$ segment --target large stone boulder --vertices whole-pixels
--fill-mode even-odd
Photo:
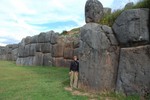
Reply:
[[[32,39],[30,36],[28,36],[24,39],[25,45],[26,45],[30,44]]]
[[[34,35],[36,36],[31,37],[31,39],[30,43],[37,43],[38,41],[38,35]]]
[[[56,45],[57,41],[59,34],[58,33],[54,33],[52,30],[51,35],[50,43],[54,45],[55,43]]]
[[[64,44],[56,44],[52,46],[52,57],[63,57],[64,49]]]
[[[51,53],[52,47],[53,46],[49,43],[37,43],[36,47],[36,51],[39,52],[47,53]]]
[[[18,52],[18,57],[24,57],[25,55],[25,47],[21,45],[19,45]]]
[[[63,57],[58,57],[60,58],[56,57],[58,58],[53,57],[52,64],[53,62],[53,66],[59,67],[62,66],[63,67],[65,63]]]
[[[34,43],[35,44],[30,44],[29,52],[29,56],[35,56],[36,50],[36,44]]]
[[[15,61],[17,60],[18,54],[18,48],[14,49],[12,51],[12,60]]]
[[[17,58],[16,63],[18,65],[24,65],[29,66],[33,66],[33,57],[27,57],[23,58]]]
[[[149,34],[149,9],[145,8],[141,9],[134,9],[125,11],[116,19],[114,24],[113,25],[113,29],[115,33],[117,38],[119,41],[121,45],[130,46],[132,46],[138,43],[138,45],[141,44],[145,44],[149,43],[150,39]]]
[[[118,75],[116,91],[124,93],[128,95],[129,94],[136,94],[136,93],[144,95],[143,94],[148,90],[150,90],[150,45],[146,45],[146,46],[133,47],[129,48],[123,48],[121,49],[119,65]]]
[[[101,91],[105,90],[112,91],[116,88],[115,87],[117,72],[119,53],[119,48],[117,47],[117,43],[112,42],[116,40],[112,32],[111,28],[107,28],[111,30],[107,30],[108,33],[104,32],[107,31],[103,29],[102,27],[104,26],[94,23],[89,23],[87,24],[81,28],[81,35],[80,52],[80,56],[79,60],[80,64],[79,75],[79,87],[93,90]],[[109,38],[108,34],[111,34]]]
[[[98,23],[103,16],[103,6],[100,1],[96,0],[87,0],[85,7],[85,22],[88,23],[93,22]]]
[[[65,59],[72,59],[73,57],[73,49],[71,48],[65,48],[64,51],[64,55],[63,55]]]
[[[36,52],[34,57],[33,60],[33,65],[36,66],[42,66],[43,64],[43,53],[39,52]]]
[[[52,58],[51,53],[45,53],[43,56],[43,65],[46,66],[52,66]]]

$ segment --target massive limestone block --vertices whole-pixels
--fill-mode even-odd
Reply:
[[[33,57],[26,57],[24,58],[17,58],[16,63],[16,65],[20,65],[33,66]]]
[[[81,49],[77,48],[73,50],[73,56],[77,56],[77,58],[79,58],[79,54],[80,50]]]
[[[50,42],[50,43],[54,45],[55,43],[56,45],[57,41],[59,34],[57,33],[55,33],[52,31]]]
[[[55,44],[57,33],[54,33],[54,31],[49,31],[47,32],[43,32],[38,35],[38,42],[41,43],[47,43],[48,42],[53,44],[54,43]],[[52,40],[52,38],[53,38],[53,39]]]
[[[29,55],[30,44],[26,45],[25,46],[24,53],[24,57],[28,57]]]
[[[103,6],[100,1],[96,0],[87,0],[85,7],[85,19],[86,23],[95,22],[96,22],[96,23],[100,21],[100,20],[103,16]]]
[[[74,60],[70,59],[64,59],[64,63],[65,62],[63,67],[68,67],[69,69],[71,62]]]
[[[25,45],[26,45],[31,43],[31,39],[33,39],[29,36],[28,36],[24,39]]]
[[[52,66],[52,58],[51,53],[45,53],[43,56],[43,65],[46,66]]]
[[[71,48],[65,48],[64,51],[64,55],[63,55],[65,59],[72,59],[73,57],[73,49]]]
[[[19,45],[18,52],[18,57],[25,57],[25,52],[26,54],[25,50],[25,47],[21,45]]]
[[[43,53],[39,52],[36,52],[34,57],[33,60],[33,65],[37,66],[35,65],[39,66],[42,66],[43,64]]]
[[[113,25],[113,29],[116,35],[118,40],[119,40],[120,44],[124,45],[131,46],[135,44],[140,43],[144,44],[149,43],[150,40],[149,33],[150,35],[149,30],[149,9],[145,8],[141,9],[134,9],[125,11],[118,17]]]
[[[87,24],[81,28],[81,35],[80,52],[80,56],[79,60],[80,64],[79,75],[79,86],[80,88],[84,88],[92,90],[102,91],[104,90],[113,91],[115,87],[117,71],[118,61],[119,52],[119,48],[117,46],[115,42],[115,45],[113,41],[116,41],[112,32],[105,33],[106,30],[102,29],[103,26],[95,23],[89,23]],[[108,34],[111,34],[109,38]]]
[[[48,41],[46,40],[47,36],[46,38],[46,34],[47,33],[43,32],[39,34],[38,37],[38,43],[45,43],[43,42]],[[49,38],[50,38],[50,37],[49,36]]]
[[[70,64],[72,60],[70,59],[64,59],[63,57],[55,58],[53,56],[52,64],[53,62],[53,66],[60,67],[70,67]]]
[[[56,44],[52,46],[52,57],[63,57],[64,48],[64,44]]]
[[[12,51],[12,60],[15,61],[17,60],[18,54],[18,48],[14,49]]]
[[[73,48],[79,48],[80,44],[80,40],[78,39],[76,39],[73,43]]]
[[[66,43],[65,44],[65,48],[73,48],[73,42],[71,41]]]
[[[142,95],[148,90],[150,90],[150,45],[146,45],[146,46],[133,47],[129,48],[122,48],[121,50],[119,64],[118,76],[117,81],[117,85],[116,89],[119,93],[120,92],[124,93],[128,95],[129,94],[136,94],[134,93],[142,94]]]
[[[38,35],[34,35],[36,36],[31,37],[31,41],[29,42],[34,43],[38,43]]]
[[[47,53],[51,53],[52,45],[49,43],[37,43],[36,47],[36,51],[39,52]]]
[[[30,44],[29,51],[29,56],[35,56],[36,50],[36,44],[34,43],[35,44]]]
[[[53,66],[60,67],[60,66],[63,67],[65,63],[63,57],[55,58],[54,56],[52,61],[53,65]]]

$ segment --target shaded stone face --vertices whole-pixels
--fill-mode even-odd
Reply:
[[[113,29],[115,33],[117,38],[119,41],[121,45],[129,46],[133,46],[137,44],[145,44],[149,43],[150,40],[149,35],[149,9],[144,8],[142,9],[137,9],[127,10],[122,13],[121,14],[116,20],[114,24],[113,25]]]
[[[118,74],[117,85],[116,91],[120,92],[124,93],[128,95],[129,94],[133,94],[135,93],[142,94],[146,91],[143,90],[150,90],[150,45],[146,45],[146,46],[133,47],[129,48],[123,48],[121,49],[120,58]]]
[[[93,22],[98,23],[103,16],[103,5],[101,4],[102,3],[97,0],[87,0],[85,7],[85,22],[88,23]]]
[[[115,37],[114,37],[113,33],[111,33],[112,30],[107,25],[108,29],[107,28],[102,29],[103,26],[98,24],[90,23],[89,23],[87,24],[81,28],[81,35],[80,52],[79,61],[80,65],[79,72],[79,79],[80,77],[79,83],[79,87],[82,88],[89,88],[92,90],[102,91],[105,90],[112,91],[115,89],[115,85],[117,72],[119,53],[119,48],[117,47],[117,43],[116,43],[112,41],[116,41]],[[108,36],[108,34],[111,34],[111,37]],[[107,31],[108,33],[105,32]],[[109,28],[109,32],[108,30]]]

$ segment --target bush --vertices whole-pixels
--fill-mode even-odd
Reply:
[[[123,11],[124,10],[117,10],[113,12],[113,13],[105,15],[100,21],[99,23],[110,26],[111,27],[116,19]]]
[[[118,16],[125,10],[132,9],[141,8],[150,8],[150,0],[143,0],[141,1],[140,1],[132,7],[131,8],[127,8],[125,9],[125,8],[118,10],[117,10],[110,14],[105,15],[100,21],[99,23],[102,24],[107,25],[111,27],[115,21]]]
[[[65,30],[59,35],[67,35],[68,33],[69,32]]]

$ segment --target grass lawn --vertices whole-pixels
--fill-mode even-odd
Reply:
[[[68,88],[65,88],[69,85],[69,81],[68,72],[69,72],[68,68],[53,67],[29,66],[17,66],[16,67],[15,62],[4,61],[0,61],[0,100],[140,100],[139,97],[140,96],[130,96],[126,97],[122,95],[113,93],[105,94],[94,94],[85,92],[81,90],[73,90],[73,91]]]
[[[50,67],[40,67],[36,66],[32,67],[28,66],[16,66],[14,62],[2,61],[0,61],[0,100],[85,100],[89,99],[85,96],[75,96],[73,95],[69,92],[65,90],[64,89],[65,86],[68,85],[69,80],[68,75],[68,68]]]

